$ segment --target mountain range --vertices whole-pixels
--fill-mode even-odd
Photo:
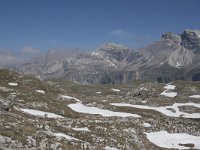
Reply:
[[[200,81],[200,30],[194,30],[186,29],[183,33],[178,35],[171,32],[168,32],[162,35],[160,40],[139,49],[132,49],[119,44],[109,43],[105,43],[99,48],[91,52],[79,53],[69,57],[65,56],[66,57],[55,57],[57,52],[54,50],[49,50],[46,56],[37,61],[25,64],[18,67],[17,70],[24,73],[33,75],[43,79],[52,78],[61,78],[84,84],[101,83],[127,83],[136,80],[156,80],[159,82],[169,82],[173,80],[187,80]]]

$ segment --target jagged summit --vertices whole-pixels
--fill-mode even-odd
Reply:
[[[185,47],[190,50],[191,50],[195,53],[200,53],[200,30],[192,30],[189,29],[185,30],[181,36],[182,40],[181,45]]]
[[[92,55],[94,55],[100,58],[115,59],[115,61],[121,61],[126,58],[130,51],[130,48],[124,46],[119,44],[111,43],[107,43],[103,44],[100,48],[96,49],[93,53],[92,51]]]
[[[98,50],[129,50],[129,48],[120,44],[110,43],[107,42],[103,44]]]
[[[196,30],[186,29],[182,34],[178,35],[177,34],[170,32],[166,32],[168,33],[163,34],[161,40],[165,42],[169,45],[173,45],[175,50],[177,48],[180,46],[180,45],[189,50],[191,50],[195,53],[200,53],[199,48],[200,50],[200,30]]]
[[[171,32],[166,32],[168,33],[163,34],[161,40],[171,43],[175,43],[180,44],[181,40],[181,37],[180,36],[176,34]]]
[[[200,38],[200,30],[197,30],[187,29],[182,33],[190,37],[193,36]]]

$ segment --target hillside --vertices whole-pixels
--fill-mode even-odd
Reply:
[[[200,116],[200,107],[199,100],[200,86],[199,82],[178,81],[167,85],[154,82],[137,81],[124,85],[114,84],[116,85],[104,85],[100,84],[86,85],[75,84],[74,82],[58,79],[54,79],[42,81],[32,77],[5,70],[0,70],[0,149],[53,149],[73,149],[92,150],[96,149],[103,150],[123,149],[127,150],[138,149],[148,150],[151,149],[158,150],[167,148],[184,149],[192,148],[200,150],[200,124],[199,120]]]

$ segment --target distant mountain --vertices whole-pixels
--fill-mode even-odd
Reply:
[[[43,60],[33,63],[25,64],[18,69],[25,74],[30,74],[38,76],[42,78],[62,78],[82,83],[126,83],[131,81],[140,79],[145,80],[156,80],[160,82],[168,82],[172,80],[200,80],[200,31],[196,30],[192,30],[186,29],[182,34],[178,35],[170,32],[163,34],[160,40],[153,43],[145,47],[138,50],[134,50],[124,46],[112,43],[104,43],[101,47],[90,53],[86,53],[78,54],[72,57],[56,57],[55,59],[51,59],[55,53],[48,53],[45,60]]]

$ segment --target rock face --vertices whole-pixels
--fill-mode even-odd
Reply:
[[[133,80],[144,79],[151,79],[166,82],[176,79],[187,80],[199,80],[198,73],[199,75],[200,63],[199,64],[200,56],[200,31],[196,30],[186,30],[180,35],[169,32],[163,34],[160,40],[138,50],[134,50],[124,46],[116,44],[110,43],[104,43],[101,47],[90,53],[78,54],[72,57],[64,57],[60,58],[52,59],[52,55],[48,54],[45,59],[38,62],[23,65],[19,70],[27,74],[32,74],[38,76],[42,78],[61,78],[59,77],[77,82],[88,84],[89,83],[125,83],[129,82]]]
[[[200,31],[195,30],[191,30],[187,29],[188,30],[185,30],[183,34],[181,36],[182,40],[181,45],[188,49],[193,51],[195,53],[200,53]]]

